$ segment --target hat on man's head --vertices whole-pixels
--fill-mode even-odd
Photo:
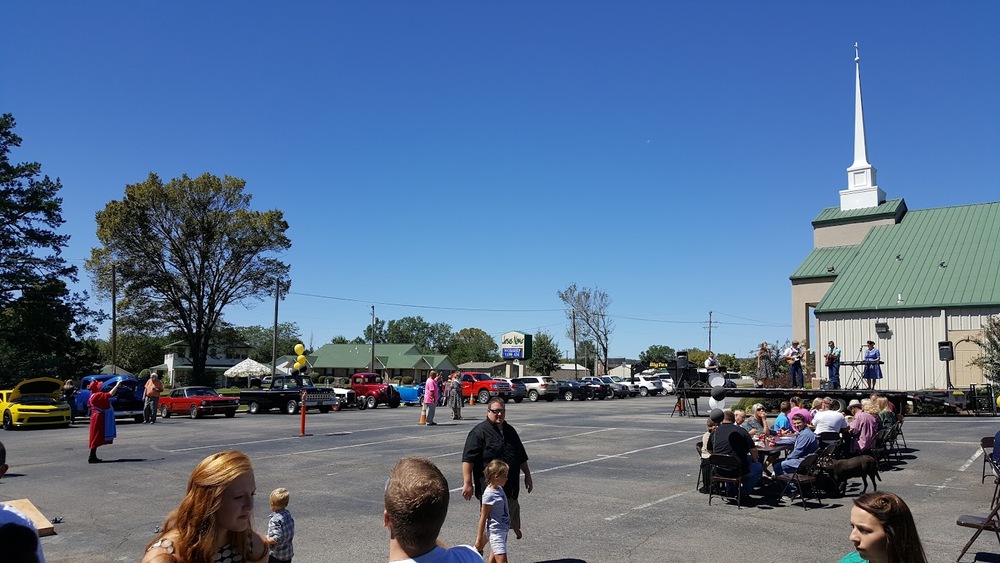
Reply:
[[[101,391],[102,385],[100,381],[95,380],[90,383],[90,384],[88,388],[91,392],[96,393]]]
[[[852,399],[849,403],[848,405],[848,409],[852,408],[856,406],[861,409],[862,405],[860,401],[856,399]]]

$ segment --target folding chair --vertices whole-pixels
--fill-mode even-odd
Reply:
[[[986,517],[982,517],[969,515],[962,515],[957,519],[956,524],[960,526],[976,529],[975,533],[970,540],[966,543],[958,557],[956,563],[960,561],[967,551],[978,537],[984,531],[991,531],[995,533],[1000,543],[1000,520],[998,520],[998,510],[1000,510],[1000,504],[995,503],[991,511]]]
[[[696,443],[696,447],[698,455],[699,463],[698,473],[696,485],[696,490],[700,489],[702,484],[702,474],[701,463],[703,460],[702,456],[703,450],[703,443],[700,441]]]
[[[717,482],[735,487],[735,496],[739,510],[741,506],[742,468],[739,459],[734,456],[726,454],[712,454],[709,459],[710,466],[709,501],[709,506],[715,493],[715,486]]]
[[[994,481],[995,485],[991,503],[991,508],[1000,505],[1000,462],[995,460],[991,457],[987,458],[990,465],[995,476]]]
[[[981,447],[983,454],[982,483],[985,483],[986,470],[995,445],[995,437],[991,436],[992,437],[985,437],[981,439]]]
[[[791,499],[793,503],[796,497],[801,499],[803,508],[807,509],[803,492],[805,485],[809,485],[812,495],[822,507],[823,504],[817,493],[815,468],[818,458],[818,454],[814,453],[806,456],[794,473],[777,475],[775,479],[785,482],[785,486],[782,490],[782,496],[788,488],[793,482],[796,486],[796,496]]]
[[[896,428],[897,440],[902,439],[904,448],[908,449],[903,432],[902,428],[904,420],[898,415],[897,416]]]

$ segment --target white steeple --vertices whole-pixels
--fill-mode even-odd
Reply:
[[[855,105],[856,103],[855,120],[854,163],[847,169],[848,175],[848,188],[840,192],[842,210],[860,209],[878,206],[885,201],[887,195],[876,185],[876,169],[868,162],[862,99],[858,43],[855,43],[856,86]]]

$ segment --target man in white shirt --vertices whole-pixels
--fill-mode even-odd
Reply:
[[[819,409],[813,417],[814,432],[818,436],[824,432],[835,432],[839,434],[845,429],[849,427],[845,417],[840,411],[829,409],[833,401],[831,397],[824,397]]]
[[[714,373],[719,372],[720,368],[720,363],[712,351],[708,351],[708,356],[704,363],[704,366],[709,373]]]

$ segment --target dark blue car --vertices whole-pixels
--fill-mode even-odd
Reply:
[[[143,422],[143,384],[132,375],[119,375],[103,374],[85,376],[81,380],[80,388],[69,402],[72,410],[72,419],[90,417],[88,402],[91,394],[89,387],[94,380],[102,383],[101,390],[108,393],[119,380],[123,381],[118,391],[111,401],[116,418],[132,418],[137,422]]]

